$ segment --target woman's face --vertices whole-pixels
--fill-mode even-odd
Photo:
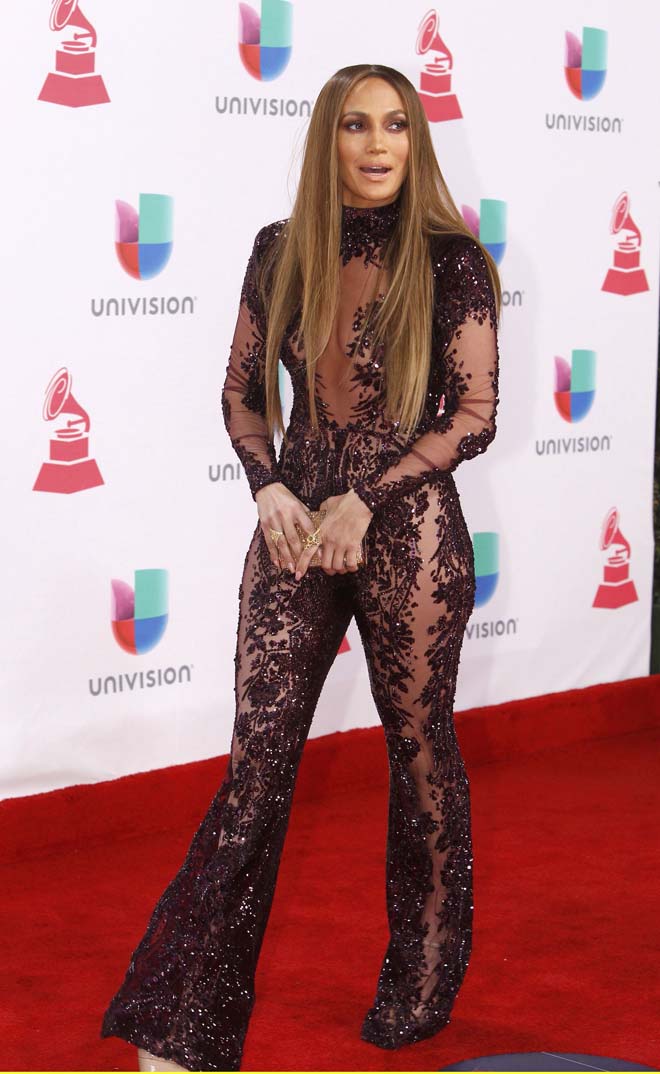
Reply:
[[[340,120],[338,132],[338,165],[343,189],[342,198],[344,204],[353,207],[375,207],[395,201],[407,174],[409,151],[408,118],[400,95],[390,83],[381,78],[373,76],[364,79],[355,85],[346,99]]]

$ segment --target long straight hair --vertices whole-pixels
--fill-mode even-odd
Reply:
[[[408,120],[409,153],[407,175],[400,192],[398,221],[386,247],[383,266],[390,274],[389,288],[370,325],[374,345],[386,339],[383,367],[387,418],[398,421],[403,436],[411,435],[423,414],[430,367],[434,284],[429,245],[431,234],[466,235],[476,241],[451,196],[436,158],[426,115],[414,86],[401,72],[384,65],[358,64],[339,69],[322,87],[313,109],[305,141],[300,179],[291,216],[263,259],[258,283],[267,313],[265,384],[267,428],[272,438],[276,427],[286,438],[278,386],[278,361],[283,338],[295,313],[300,312],[299,336],[304,341],[310,416],[314,431],[319,431],[315,395],[315,366],[330,338],[340,296],[340,251],[342,216],[342,187],[338,163],[337,135],[346,98],[359,81],[374,76],[389,82],[401,97]],[[496,263],[480,242],[492,282],[499,317],[501,290]]]

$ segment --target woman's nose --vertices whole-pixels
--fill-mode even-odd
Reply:
[[[370,137],[368,147],[370,152],[377,153],[381,152],[385,150],[384,140],[381,134],[377,133]]]

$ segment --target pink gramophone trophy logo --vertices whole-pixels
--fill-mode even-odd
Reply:
[[[610,233],[616,236],[616,243],[613,254],[613,263],[608,271],[601,290],[622,295],[629,295],[650,290],[644,269],[640,265],[641,233],[630,214],[628,193],[624,192],[616,199],[610,225]]]
[[[429,123],[462,118],[462,113],[456,96],[451,90],[453,59],[452,55],[440,36],[438,29],[438,13],[431,8],[423,18],[420,24],[416,45],[417,54],[429,57],[421,73],[419,95]]]
[[[89,437],[90,421],[89,416],[76,400],[71,391],[72,377],[64,366],[52,378],[46,390],[42,416],[46,422],[60,419],[51,436],[49,460],[43,463],[32,490],[39,491],[69,494],[104,484],[96,461],[89,457]]]
[[[62,40],[56,50],[55,71],[48,74],[38,98],[43,101],[71,107],[77,107],[108,103],[110,99],[100,74],[95,73],[95,62],[97,35],[95,30],[78,6],[78,0],[54,0],[49,23],[51,30],[60,32],[70,27],[74,31],[67,40]]]
[[[618,510],[613,507],[608,512],[605,518],[600,539],[600,550],[606,554],[603,570],[603,580],[599,586],[592,606],[598,608],[615,609],[637,601],[638,597],[634,583],[630,576],[630,544],[620,531]]]

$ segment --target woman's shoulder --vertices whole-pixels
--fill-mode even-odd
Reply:
[[[288,222],[288,218],[277,220],[262,226],[257,233],[253,245],[253,252],[257,257],[265,252],[278,237],[282,232]]]
[[[434,274],[444,276],[448,273],[462,273],[469,269],[483,271],[487,266],[481,245],[472,235],[461,232],[442,233],[432,233],[430,237],[430,248]]]
[[[447,316],[452,323],[464,320],[468,313],[489,314],[492,324],[496,323],[496,303],[492,280],[482,245],[472,235],[461,233],[431,235],[431,253],[435,287],[435,306],[440,316]]]

